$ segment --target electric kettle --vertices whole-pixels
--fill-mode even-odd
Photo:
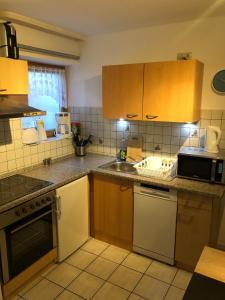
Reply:
[[[220,143],[221,135],[221,131],[219,127],[215,126],[208,126],[206,134],[205,150],[208,152],[213,153],[217,153],[219,152],[218,147],[219,141]]]

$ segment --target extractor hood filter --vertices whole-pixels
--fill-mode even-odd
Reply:
[[[37,116],[46,115],[46,112],[33,107],[29,106],[28,105],[27,95],[0,95],[0,119],[9,118],[15,118],[26,117]]]

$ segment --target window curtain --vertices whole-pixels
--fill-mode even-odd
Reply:
[[[67,108],[67,101],[66,84],[65,69],[56,67],[37,65],[32,65],[32,63],[29,67],[29,103],[33,103],[40,96],[47,96],[53,98],[57,102],[59,106],[59,111],[63,107]]]

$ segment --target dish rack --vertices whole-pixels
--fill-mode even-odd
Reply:
[[[171,180],[176,176],[177,160],[176,159],[166,158],[151,157],[147,157],[147,158],[136,164],[134,166],[136,169],[138,174],[143,176],[150,177],[160,178],[161,179],[170,181]]]

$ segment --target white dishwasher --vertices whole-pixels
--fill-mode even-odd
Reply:
[[[172,189],[163,188],[141,183],[136,183],[134,186],[134,225],[133,248],[134,251],[156,259],[174,265],[175,240],[176,221],[177,209],[177,191]]]

